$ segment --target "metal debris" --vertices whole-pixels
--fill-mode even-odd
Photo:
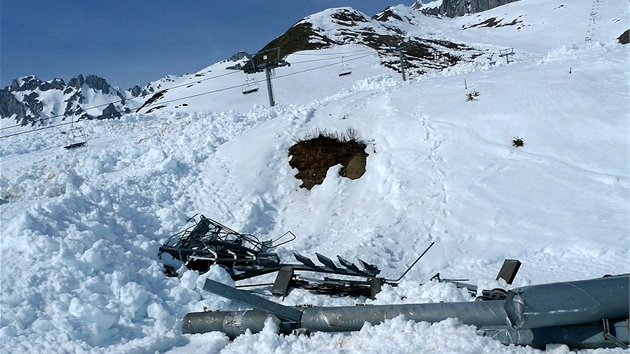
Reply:
[[[462,323],[476,326],[482,334],[496,339],[504,344],[527,345],[537,348],[544,348],[548,344],[565,344],[573,349],[583,348],[628,347],[629,335],[628,329],[629,307],[629,274],[594,279],[529,286],[508,290],[504,299],[467,302],[390,305],[331,307],[313,307],[301,308],[284,306],[244,291],[238,290],[209,279],[203,289],[254,307],[254,310],[240,311],[192,312],[183,317],[182,333],[198,333],[221,331],[233,338],[249,330],[253,333],[261,331],[267,318],[271,318],[277,325],[280,333],[324,331],[329,332],[358,331],[367,323],[375,325],[402,315],[407,319],[416,321],[437,322],[450,318],[458,318]]]

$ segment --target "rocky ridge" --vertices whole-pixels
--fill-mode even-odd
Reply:
[[[417,0],[412,6],[412,8],[418,10],[427,15],[453,17],[463,16],[469,14],[481,12],[519,0],[448,0],[434,1],[429,3],[425,3],[421,0]]]

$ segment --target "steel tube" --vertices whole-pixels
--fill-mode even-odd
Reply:
[[[366,306],[338,307],[304,308],[301,321],[301,328],[312,331],[359,331],[365,323],[378,324],[388,319],[392,319],[402,315],[405,319],[417,321],[438,322],[448,318],[457,318],[463,323],[480,327],[496,327],[508,325],[508,317],[504,308],[505,301],[486,301],[482,302],[437,303],[423,304],[388,305]]]
[[[602,319],[617,320],[629,319],[630,288],[629,278],[626,274],[589,280],[555,283],[518,288],[508,292],[506,307],[515,328],[522,329],[589,323],[601,321]]]
[[[265,321],[270,317],[273,322],[277,324],[283,333],[285,326],[281,325],[281,321],[278,317],[263,311],[257,310],[247,310],[245,311],[227,311],[205,312],[197,312],[189,313],[184,317],[182,327],[182,332],[186,334],[204,333],[215,331],[220,331],[226,333],[229,337],[234,338],[244,333],[249,330],[253,333],[259,333],[264,327]]]
[[[538,346],[550,343],[565,343],[575,348],[628,345],[629,292],[629,274],[596,279],[530,286],[510,290],[505,300],[445,303],[306,308],[302,310],[281,305],[209,280],[203,288],[261,308],[261,310],[189,313],[183,320],[183,333],[200,333],[212,331],[221,331],[233,338],[249,330],[254,333],[261,331],[267,318],[271,317],[282,333],[290,333],[292,329],[300,328],[307,331],[339,332],[360,330],[365,323],[377,324],[399,316],[416,321],[437,322],[449,318],[456,318],[465,324],[473,325],[506,344],[518,344]],[[608,334],[606,326],[610,321],[612,325]]]

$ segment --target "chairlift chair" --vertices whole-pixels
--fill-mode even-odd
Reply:
[[[63,147],[66,149],[72,149],[82,147],[87,145],[87,140],[86,135],[82,127],[71,127],[67,133],[67,145]]]
[[[342,63],[338,73],[338,76],[346,76],[351,74],[352,73],[352,69],[350,65],[343,62],[343,57],[342,59]]]
[[[341,66],[339,69],[339,76],[346,76],[352,74],[352,67],[348,64],[344,64],[342,61]]]
[[[246,95],[249,94],[253,93],[258,92],[259,88],[259,86],[258,81],[254,78],[248,78],[243,85],[242,89],[242,93]]]

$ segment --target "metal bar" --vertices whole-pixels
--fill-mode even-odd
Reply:
[[[303,313],[297,309],[279,304],[257,296],[244,291],[239,290],[210,279],[206,279],[204,286],[204,290],[211,292],[223,297],[251,306],[255,308],[277,316],[278,318],[285,319],[295,322],[299,322]]]
[[[607,340],[613,342],[615,345],[624,349],[628,349],[629,345],[623,342],[612,334],[610,324],[608,319],[603,319],[603,337]],[[617,330],[616,332],[622,334],[620,335],[628,334],[628,321],[625,321],[625,330]],[[625,338],[627,343],[629,338]],[[617,324],[614,325],[617,326]]]
[[[392,281],[395,282],[399,282],[415,265],[429,250],[435,243],[434,240],[424,251],[411,265],[398,279]]]
[[[502,279],[505,280],[507,284],[512,284],[513,281],[521,265],[521,261],[510,259],[505,259],[503,264],[496,278],[496,280]]]
[[[402,77],[402,80],[405,81],[406,81],[405,69],[404,62],[403,48],[401,48],[399,49],[400,61]]]
[[[338,268],[331,259],[324,256],[318,253],[316,253],[316,256],[319,261],[324,265],[329,268],[333,270],[335,270]]]
[[[484,330],[485,335],[495,339],[506,345],[525,345],[540,349],[545,349],[547,344],[556,343],[567,345],[571,349],[602,348],[608,348],[619,347],[624,349],[628,347],[628,320],[615,322],[611,324],[619,337],[616,342],[610,340],[602,329],[601,323],[547,327],[543,327],[531,329],[515,330],[507,328],[496,330]]]
[[[277,296],[281,296],[283,297],[287,295],[289,286],[294,274],[292,267],[283,267],[278,273],[272,288],[272,294]]]

